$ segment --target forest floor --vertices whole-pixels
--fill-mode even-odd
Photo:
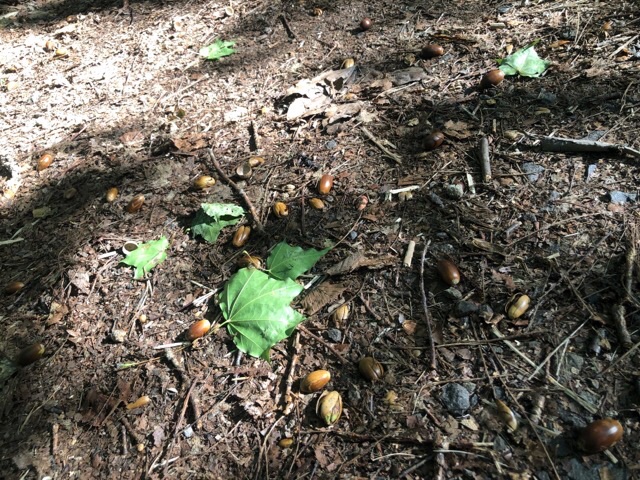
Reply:
[[[118,1],[22,1],[0,5],[0,286],[0,467],[6,479],[166,478],[621,479],[640,476],[640,322],[637,195],[640,176],[640,13],[635,2],[552,1],[490,2],[391,0],[348,1],[133,1],[127,7]],[[266,314],[264,338],[280,325],[282,312],[305,321],[281,334],[267,362],[244,344],[240,317],[223,309],[242,272],[274,282],[272,269],[239,271],[248,254],[267,259],[283,241],[302,252],[322,251],[316,264],[291,283],[304,292],[288,305],[293,296],[248,294]],[[538,55],[551,63],[538,77],[511,75],[492,88],[480,88],[480,79],[502,59],[534,42]],[[222,204],[245,212],[237,225],[223,228],[215,241],[206,241],[191,228],[202,204]],[[166,259],[134,278],[134,269],[123,263],[125,245],[151,242],[167,238]],[[595,439],[606,452],[585,451],[586,425],[599,419],[625,432],[616,445],[605,433]],[[328,426],[315,409],[321,393],[331,390],[342,396],[342,416]],[[300,393],[300,378],[318,369],[328,370],[332,380],[316,393]],[[234,41],[234,54],[207,60],[198,51],[216,40]],[[186,342],[185,331],[203,317],[215,326],[201,339]],[[380,363],[373,382],[358,370],[363,356]],[[232,242],[239,225],[253,228],[247,242],[238,248]],[[442,55],[425,59],[421,49],[430,43],[442,46]],[[202,174],[217,181],[201,191],[193,183]],[[44,345],[44,355],[18,353],[34,343]],[[252,175],[241,178],[236,171],[253,157]],[[332,189],[317,190],[324,175],[333,177]],[[275,201],[285,203],[289,215],[274,215]],[[312,267],[294,255],[291,266]],[[138,195],[145,196],[141,208],[129,204]],[[573,140],[562,145],[549,136]]]

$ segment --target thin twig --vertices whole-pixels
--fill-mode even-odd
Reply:
[[[361,130],[369,140],[375,144],[384,154],[396,162],[397,164],[402,165],[402,161],[401,157],[395,154],[385,147],[365,126],[360,126]]]
[[[299,339],[300,335],[297,330],[294,335],[292,343],[293,351],[289,365],[289,369],[287,373],[286,386],[284,396],[285,406],[283,410],[283,415],[288,415],[293,408],[294,404],[292,400],[292,395],[291,395],[293,383],[295,376],[295,371],[299,356],[300,343]]]
[[[432,321],[429,312],[426,293],[424,283],[424,265],[427,252],[431,242],[429,239],[426,244],[422,254],[420,268],[420,288],[425,319],[430,349],[430,366],[433,371],[437,370],[437,365],[435,345],[433,337]]]
[[[225,174],[215,157],[212,149],[209,149],[208,152],[210,159],[215,169],[222,179],[234,190],[241,196],[250,213],[253,220],[254,226],[260,233],[264,232],[264,228],[252,203],[242,188],[241,188]]]
[[[349,364],[350,362],[343,357],[332,345],[328,344],[325,340],[311,332],[304,326],[300,324],[298,327],[302,332],[311,337],[315,340],[320,343],[328,349],[339,359],[342,364]]]

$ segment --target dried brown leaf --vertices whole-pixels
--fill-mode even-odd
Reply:
[[[322,309],[323,307],[339,297],[344,292],[347,287],[347,284],[333,284],[325,282],[312,291],[302,299],[301,304],[308,316],[309,315],[313,315]]]

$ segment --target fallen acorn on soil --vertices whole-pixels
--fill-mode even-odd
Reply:
[[[241,164],[236,168],[236,174],[238,178],[243,179],[247,179],[251,177],[253,172],[252,173],[252,168],[249,162],[245,162]]]
[[[324,422],[328,427],[338,421],[342,413],[342,399],[340,393],[336,391],[329,391],[323,393],[318,400],[316,408],[316,413]]]
[[[192,324],[189,328],[186,334],[187,340],[192,341],[202,337],[207,334],[211,327],[211,323],[207,319],[202,319]]]
[[[25,285],[23,282],[17,281],[11,281],[6,285],[4,290],[7,294],[11,295],[16,293],[23,289]]]
[[[114,202],[117,198],[119,193],[117,187],[113,187],[108,189],[105,195],[105,198],[108,203],[110,203]]]
[[[513,320],[519,318],[526,312],[529,307],[530,303],[530,298],[526,295],[514,295],[506,305],[506,310],[508,318]]]
[[[321,199],[317,198],[312,198],[309,200],[309,204],[313,209],[318,210],[323,210],[325,206],[324,202]]]
[[[495,86],[499,84],[504,80],[505,76],[504,72],[499,69],[493,69],[484,74],[480,82],[480,89],[486,89]]]
[[[233,238],[232,242],[233,246],[238,248],[244,246],[248,241],[250,235],[251,229],[249,226],[240,226],[236,231]]]
[[[327,195],[331,190],[333,186],[334,180],[332,175],[326,174],[320,178],[320,179],[318,183],[318,192],[323,195]]]
[[[350,312],[349,305],[345,303],[336,308],[332,313],[332,317],[335,323],[339,324],[347,320],[349,316]]]
[[[141,194],[137,194],[139,195],[134,196],[127,206],[126,209],[127,212],[132,214],[140,211],[145,200],[145,197]]]
[[[317,370],[308,374],[301,380],[300,385],[300,391],[305,394],[312,393],[316,392],[324,388],[331,378],[330,372],[326,370]]]
[[[436,130],[428,135],[425,139],[424,145],[426,150],[433,150],[441,146],[445,138],[442,132]]]
[[[617,443],[623,437],[623,428],[619,421],[609,418],[594,421],[586,426],[580,433],[578,439],[578,446],[584,451],[589,454],[593,454],[601,452],[608,449]]]
[[[495,402],[499,418],[508,428],[512,432],[518,429],[518,422],[517,418],[514,413],[504,402],[499,399],[495,399]]]
[[[371,381],[376,381],[382,379],[384,375],[384,369],[382,365],[376,360],[372,357],[363,357],[359,362],[358,367],[361,374],[367,379]]]
[[[40,157],[37,163],[37,171],[41,171],[50,167],[53,162],[54,158],[54,153],[49,151],[47,151]]]
[[[444,259],[437,262],[437,269],[443,281],[448,285],[452,286],[456,285],[460,282],[461,276],[459,270],[456,265],[452,262]]]
[[[278,442],[278,446],[281,448],[289,448],[294,445],[294,440],[291,438],[283,438]]]
[[[240,257],[237,262],[238,267],[243,268],[252,268],[261,269],[263,265],[263,261],[261,257],[257,256],[253,256],[244,251],[244,255]]]
[[[444,48],[437,44],[428,44],[422,48],[421,53],[421,58],[428,59],[444,55]]]
[[[362,31],[366,31],[370,29],[371,28],[373,23],[371,19],[368,17],[366,17],[362,19],[360,23],[360,27]]]
[[[201,190],[207,189],[212,187],[214,186],[216,182],[214,178],[210,176],[206,175],[202,175],[197,177],[194,181],[194,188]]]
[[[273,211],[276,217],[281,218],[288,216],[289,212],[288,207],[285,203],[281,202],[276,202],[273,206]]]
[[[43,344],[39,343],[36,343],[21,350],[16,356],[15,361],[18,365],[22,366],[26,366],[31,364],[42,358],[45,352],[45,348]]]
[[[135,401],[126,405],[126,410],[131,410],[145,406],[151,403],[151,398],[149,396],[145,395],[140,397]]]

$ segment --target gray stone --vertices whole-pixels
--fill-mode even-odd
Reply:
[[[456,383],[451,383],[444,386],[440,399],[447,410],[452,414],[456,416],[462,416],[468,411],[471,405],[470,398],[470,393],[468,389],[461,385]]]

